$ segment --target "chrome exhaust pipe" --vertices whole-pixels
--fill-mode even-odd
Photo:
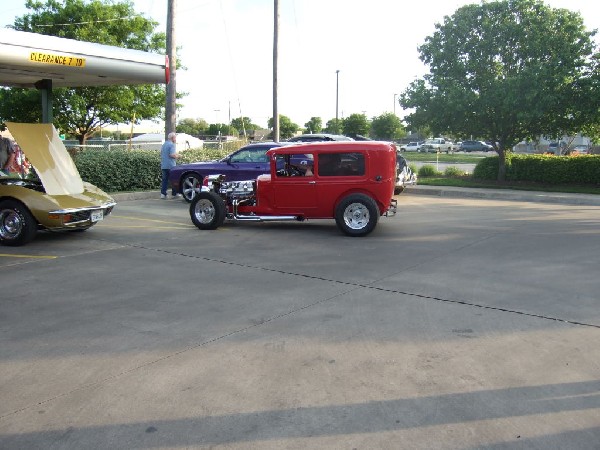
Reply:
[[[242,221],[262,222],[277,221],[305,221],[304,217],[300,216],[268,216],[246,215],[242,215],[230,213],[226,217],[231,220]]]
[[[243,204],[249,201],[249,199],[241,199],[243,200],[234,199],[232,203],[233,208],[233,212],[227,214],[227,218],[231,220],[244,221],[262,222],[275,221],[305,221],[304,217],[300,216],[258,216],[253,214],[249,215],[238,214],[238,206]]]

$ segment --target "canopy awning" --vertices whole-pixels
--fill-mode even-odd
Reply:
[[[169,68],[168,59],[165,55],[44,35],[7,29],[0,29],[0,85],[11,87],[34,88],[43,86],[49,79],[53,87],[73,87],[168,83],[169,79]]]

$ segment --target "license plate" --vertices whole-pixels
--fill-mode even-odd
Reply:
[[[103,220],[103,211],[101,210],[97,210],[99,211],[92,211],[91,216],[91,220],[92,222],[96,222],[102,220]]]

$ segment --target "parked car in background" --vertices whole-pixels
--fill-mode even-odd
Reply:
[[[461,151],[467,152],[480,151],[485,151],[485,152],[489,151],[494,150],[493,146],[482,141],[466,140],[461,142],[459,149]]]
[[[309,219],[334,219],[341,231],[350,236],[365,236],[375,229],[380,216],[394,216],[397,209],[397,200],[393,198],[394,185],[396,176],[396,147],[392,143],[372,141],[368,142],[325,142],[273,148],[266,153],[271,166],[269,172],[254,179],[232,182],[222,175],[212,175],[208,177],[202,192],[198,193],[190,205],[190,216],[193,223],[201,230],[216,229],[227,220],[242,222],[285,221],[303,221]],[[297,165],[293,161],[308,159],[313,164]]]
[[[166,139],[163,133],[146,133],[132,138],[131,142],[141,149],[144,150],[159,150]],[[182,151],[190,149],[203,149],[204,141],[188,134],[184,133],[177,133],[176,140],[177,151]]]
[[[354,141],[354,139],[350,137],[342,135],[329,134],[325,133],[316,133],[314,134],[305,134],[297,136],[291,138],[286,142],[314,142],[337,141]]]
[[[116,203],[109,195],[90,183],[83,182],[75,165],[53,125],[44,123],[27,124],[6,122],[6,125],[30,164],[35,170],[28,173],[10,172],[0,172],[0,244],[8,246],[18,246],[26,244],[34,239],[38,230],[62,231],[67,230],[85,231],[109,215]]]
[[[197,193],[201,191],[203,181],[206,176],[214,174],[225,174],[230,181],[243,180],[256,177],[261,174],[269,172],[269,163],[266,156],[267,150],[284,144],[274,142],[262,142],[244,146],[221,160],[203,161],[177,165],[169,171],[169,180],[175,191],[181,193],[185,201],[191,202]]]
[[[589,146],[585,145],[577,145],[572,149],[570,153],[573,154],[573,153],[582,154],[590,154],[591,152],[591,150]]]
[[[400,150],[404,152],[418,152],[421,150],[422,144],[418,142],[409,142],[408,144],[404,144],[400,146]]]
[[[205,177],[214,174],[226,175],[229,181],[245,180],[255,178],[259,175],[269,173],[270,167],[266,152],[271,148],[295,144],[284,142],[279,143],[273,142],[261,142],[244,146],[221,160],[205,161],[178,165],[170,170],[169,180],[175,191],[181,193],[185,201],[191,202],[201,189]],[[294,162],[302,167],[308,163],[307,159],[299,157]]]
[[[444,138],[436,138],[432,139],[427,139],[423,144],[421,148],[421,152],[431,152],[435,153],[438,152],[442,152],[449,153],[456,150],[455,146],[451,141]]]
[[[401,194],[404,190],[406,186],[413,185],[417,185],[417,176],[412,170],[409,166],[407,160],[401,155],[397,152],[396,167],[396,181],[394,190],[394,194],[397,195]]]
[[[561,155],[565,153],[566,151],[566,145],[565,143],[561,141],[562,142],[551,142],[548,147],[548,153],[554,154],[557,155]]]

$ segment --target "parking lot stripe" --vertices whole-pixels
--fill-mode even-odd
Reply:
[[[195,226],[191,224],[190,225],[180,224],[174,224],[176,225],[164,226],[152,226],[152,229],[156,230],[165,229],[174,229],[195,228]],[[105,228],[123,229],[128,228],[147,228],[152,225],[104,225],[103,223],[102,227]]]
[[[4,254],[0,254],[0,257],[24,258],[45,259],[54,259],[58,258],[57,256],[41,255],[22,255]]]
[[[188,224],[184,224],[177,222],[169,221],[153,219],[147,219],[139,217],[125,216],[111,214],[111,218],[127,219],[140,221],[153,222],[169,224],[174,225],[185,226]]]

